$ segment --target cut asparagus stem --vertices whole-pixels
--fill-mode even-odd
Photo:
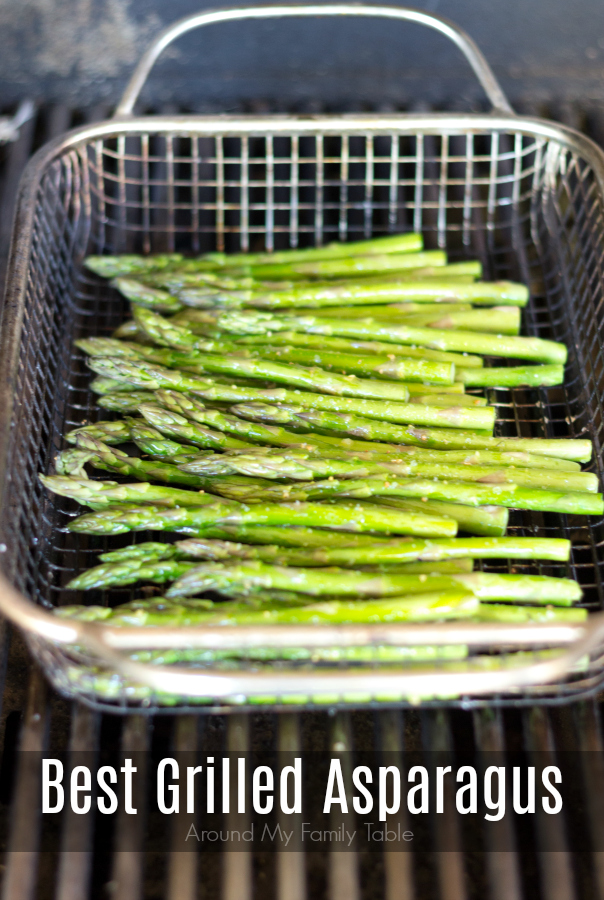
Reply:
[[[455,379],[468,386],[475,387],[494,387],[507,388],[521,386],[537,387],[558,385],[563,383],[564,375],[564,366],[552,365],[534,365],[519,367],[497,367],[477,369],[471,368],[456,367]]]
[[[538,338],[493,335],[467,331],[450,331],[427,328],[416,328],[372,320],[332,319],[315,316],[279,316],[269,313],[258,313],[234,311],[216,315],[216,325],[218,329],[229,333],[248,334],[295,330],[330,336],[376,339],[392,343],[417,344],[440,350],[475,353],[493,356],[518,358],[553,364],[565,364],[567,357],[566,345]]]
[[[592,445],[590,440],[491,437],[474,433],[438,428],[421,429],[414,427],[402,427],[372,418],[293,406],[281,401],[279,406],[258,403],[238,404],[234,409],[238,415],[262,417],[262,421],[274,421],[281,424],[290,423],[365,439],[369,441],[390,441],[419,447],[448,450],[489,450],[503,452],[527,452],[531,454],[587,462],[591,459]]]
[[[390,475],[480,482],[484,484],[508,484],[569,492],[587,492],[596,493],[598,489],[598,478],[594,473],[557,471],[545,469],[517,469],[511,466],[500,468],[477,465],[471,466],[429,462],[416,459],[389,462],[382,460],[374,462],[350,459],[319,458],[307,451],[298,450],[280,453],[260,454],[256,453],[232,455],[222,461],[225,472],[265,478],[305,481],[332,476],[340,478],[358,478]],[[206,474],[207,468],[204,458],[182,464],[181,469],[192,474]],[[208,465],[212,468],[213,460],[209,458]]]
[[[341,497],[362,499],[377,496],[412,498],[420,499],[424,497],[445,502],[449,501],[472,506],[497,505],[510,508],[581,515],[604,515],[603,495],[598,493],[585,493],[535,489],[514,484],[480,484],[446,480],[440,481],[417,478],[400,479],[393,476],[373,476],[362,479],[339,480],[331,479],[320,482],[306,482],[297,484],[264,486],[247,490],[244,485],[242,495],[237,487],[227,495],[232,499],[244,498],[247,503],[255,499],[261,502],[276,502],[281,498],[291,501],[311,501]]]
[[[422,447],[355,441],[348,442],[346,438],[340,440],[336,438],[327,451],[320,448],[306,447],[294,448],[294,452],[302,451],[313,457],[350,460],[361,460],[371,462],[406,462],[412,460],[471,466],[486,466],[549,469],[560,472],[580,473],[580,464],[571,460],[560,459],[521,452],[435,450],[429,450]],[[252,453],[259,455],[278,455],[286,451],[269,447],[257,447],[252,451],[228,451],[223,454],[204,454],[209,467],[214,460],[218,466],[216,473],[228,471],[231,456]]]
[[[292,346],[323,350],[329,352],[360,353],[364,355],[384,355],[390,358],[407,357],[419,359],[426,359],[452,363],[467,368],[479,368],[483,366],[483,357],[473,355],[440,351],[422,347],[415,347],[376,341],[367,341],[323,336],[290,331],[266,335],[252,335],[238,338],[237,345],[244,347],[260,348],[266,344],[274,346]]]
[[[245,387],[221,385],[147,362],[130,361],[103,357],[89,359],[89,366],[97,373],[131,386],[133,390],[153,390],[166,389],[195,392],[207,400],[216,400],[222,402],[234,402],[262,400],[291,403],[318,409],[353,412],[362,415],[392,421],[431,426],[439,425],[450,428],[492,431],[496,412],[493,407],[473,408],[437,408],[418,405],[345,397],[338,397],[301,391],[293,391],[282,388],[265,390]]]
[[[392,320],[398,323],[412,327],[452,330],[462,330],[501,335],[519,335],[520,329],[520,308],[511,306],[507,307],[501,306],[488,309],[478,309],[467,311],[451,311],[444,309],[437,315],[426,313],[420,313],[406,316],[400,320]]]
[[[490,536],[501,536],[505,535],[509,519],[509,510],[504,507],[490,506],[472,507],[460,504],[430,500],[428,501],[380,497],[376,502],[380,505],[387,506],[394,508],[422,511],[431,515],[441,515],[452,518],[457,521],[459,530],[468,534]]]
[[[86,514],[71,521],[69,531],[93,534],[115,534],[144,530],[170,531],[190,534],[194,536],[204,534],[206,529],[215,525],[267,525],[288,526],[299,525],[354,532],[371,532],[387,534],[438,536],[456,534],[457,524],[452,520],[380,508],[375,511],[352,504],[329,505],[310,503],[296,503],[260,504],[249,506],[227,501],[219,501],[204,507],[176,508],[121,506]]]
[[[462,396],[455,394],[451,395],[447,394],[419,393],[414,393],[409,398],[410,403],[423,405],[438,408],[470,408],[483,407],[487,406],[487,402],[485,398],[469,395]],[[418,384],[417,387],[422,388]]]
[[[481,603],[476,616],[477,620],[485,622],[498,622],[510,624],[520,624],[529,622],[546,623],[581,623],[587,618],[587,610],[578,608],[568,609],[545,607],[516,606],[504,604]]]

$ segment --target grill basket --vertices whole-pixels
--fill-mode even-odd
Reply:
[[[204,13],[175,25],[161,36],[140,63],[113,120],[73,131],[44,147],[31,162],[20,186],[0,344],[1,565],[7,581],[0,584],[0,610],[24,630],[31,649],[56,689],[106,710],[221,708],[260,701],[275,706],[353,703],[491,703],[556,702],[597,690],[604,674],[603,590],[604,530],[601,519],[513,511],[509,533],[569,538],[573,546],[569,565],[513,562],[513,571],[573,577],[583,586],[585,605],[594,612],[586,626],[501,625],[363,626],[317,629],[166,630],[120,629],[56,619],[42,608],[85,601],[64,587],[74,574],[95,564],[108,541],[64,531],[77,509],[72,501],[48,496],[37,474],[50,471],[66,430],[98,418],[83,354],[73,348],[77,337],[109,335],[127,314],[123,298],[81,267],[86,254],[271,250],[413,230],[423,233],[428,248],[446,248],[452,259],[480,258],[487,278],[519,280],[531,286],[531,301],[524,313],[525,333],[564,342],[570,351],[564,387],[488,391],[488,400],[498,406],[497,434],[514,437],[590,437],[595,449],[592,467],[602,477],[604,362],[602,336],[604,265],[604,155],[592,142],[569,128],[513,114],[484,60],[467,36],[443,19],[401,8],[330,5],[315,7],[261,7]],[[154,60],[172,39],[192,27],[232,19],[305,15],[378,15],[424,23],[450,36],[465,53],[495,108],[492,114],[413,114],[292,117],[132,117],[133,104]],[[358,667],[300,665],[269,669],[248,663],[229,670],[134,664],[123,651],[175,646],[250,648],[256,642],[283,646],[470,645],[468,662],[384,669],[376,659]],[[127,602],[135,591],[113,589],[110,602]],[[487,571],[512,571],[504,559],[483,564]],[[86,594],[85,602],[107,604],[106,593]],[[544,647],[559,649],[551,658],[531,654]]]

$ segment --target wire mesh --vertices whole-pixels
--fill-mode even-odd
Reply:
[[[602,339],[603,200],[592,161],[565,140],[556,141],[518,123],[494,128],[486,117],[476,117],[472,126],[440,127],[435,116],[422,128],[407,128],[403,119],[389,130],[366,120],[339,133],[317,121],[288,133],[284,126],[225,130],[224,123],[167,130],[147,123],[147,129],[105,131],[70,143],[40,168],[25,290],[19,299],[23,314],[2,519],[4,569],[16,587],[39,603],[55,606],[80,602],[107,604],[108,594],[89,591],[85,597],[64,588],[74,574],[97,563],[97,554],[108,548],[108,540],[64,531],[78,507],[71,501],[46,495],[37,474],[48,471],[68,429],[101,418],[88,387],[91,376],[73,340],[92,335],[109,335],[127,314],[122,297],[81,266],[85,254],[230,251],[310,246],[332,240],[349,240],[411,229],[422,232],[427,248],[446,248],[451,259],[480,258],[487,278],[520,280],[531,285],[531,302],[523,314],[524,333],[565,342],[570,351],[564,387],[488,391],[488,399],[498,407],[497,434],[514,437],[591,437],[596,450],[592,470],[600,465],[603,422],[601,398],[604,374]],[[571,538],[573,549],[570,565],[500,560],[482,564],[486,570],[568,575],[582,584],[588,609],[602,609],[603,521],[599,519],[513,511],[510,533]],[[64,693],[73,689],[61,668],[62,652],[46,648],[44,667]],[[125,602],[141,591],[112,589],[111,604]],[[594,686],[578,679],[571,690]],[[562,696],[549,688],[539,695]]]

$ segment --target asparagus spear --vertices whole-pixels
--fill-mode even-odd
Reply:
[[[136,391],[136,388],[130,384],[119,379],[98,377],[94,379],[89,385],[91,392],[101,395],[109,393],[113,393],[117,391],[122,392],[132,392]]]
[[[481,603],[476,617],[479,621],[496,622],[511,624],[520,624],[529,622],[548,623],[556,622],[577,623],[583,622],[587,617],[587,610],[579,608],[565,609],[546,607],[514,606],[506,604]]]
[[[54,493],[72,498],[83,504],[94,503],[97,509],[102,505],[108,508],[120,503],[136,504],[149,503],[159,506],[175,507],[184,506],[198,506],[215,503],[217,498],[206,496],[203,491],[188,491],[170,487],[165,487],[145,482],[125,484],[109,481],[96,481],[71,477],[39,475],[40,479],[46,488]]]
[[[409,300],[417,305],[458,304],[456,298],[449,295],[441,299],[435,295],[437,289],[446,283],[448,292],[454,286],[472,285],[476,275],[471,273],[461,274],[454,266],[445,265],[436,267],[409,268],[390,274],[381,274],[377,281],[365,272],[353,279],[324,281],[263,281],[248,277],[233,277],[209,283],[188,284],[181,278],[165,278],[166,286],[182,304],[191,309],[240,308],[247,306],[254,308],[287,308],[292,305],[301,308],[304,304],[304,299],[309,299],[309,308],[334,308],[334,295],[339,303],[347,303],[347,297],[351,297],[353,305],[361,300],[364,304],[375,307],[413,295],[412,290],[416,285],[417,300]],[[487,300],[486,305],[493,305],[494,300]],[[407,289],[400,290],[404,282]],[[434,290],[428,290],[433,283]]]
[[[309,482],[294,484],[243,488],[245,501],[275,502],[281,498],[291,501],[303,501],[338,498],[366,498],[374,496],[399,497],[420,499],[424,497],[440,501],[460,503],[471,506],[496,505],[511,508],[582,515],[602,515],[604,511],[603,495],[598,493],[566,492],[525,487],[514,484],[483,484],[444,480],[440,481],[418,478],[397,479],[393,476],[372,476],[361,479],[339,480],[331,479],[320,482]],[[235,487],[228,495],[231,499],[240,499],[239,488]]]
[[[68,432],[65,437],[68,443],[73,444],[77,443],[77,438],[80,434],[89,435],[102,441],[106,444],[111,445],[127,442],[131,439],[131,419],[124,419],[115,421],[103,421],[93,424],[84,426],[80,426]]]
[[[560,459],[519,452],[429,450],[412,446],[383,444],[368,442],[348,442],[344,439],[340,441],[334,438],[334,442],[328,449],[299,446],[292,449],[294,456],[299,452],[304,452],[308,458],[324,458],[373,462],[431,462],[469,466],[508,466],[521,468],[553,470],[559,472],[580,472],[580,464],[570,460]],[[239,455],[277,456],[287,451],[280,448],[264,447],[257,447],[252,450],[231,451],[221,454],[208,452],[204,455],[207,471],[213,474],[222,474],[230,471],[231,457]]]
[[[179,463],[208,456],[215,457],[212,452],[199,449],[190,445],[184,445],[168,439],[160,432],[152,427],[143,419],[135,420],[131,428],[131,436],[132,440],[142,452],[156,458],[163,457],[165,461]]]
[[[116,562],[106,562],[82,573],[68,583],[67,588],[74,590],[108,589],[112,587],[125,586],[139,582],[148,582],[156,584],[163,584],[175,581],[199,565],[199,558],[195,561],[175,558],[163,559],[156,557],[133,559]],[[419,579],[419,575],[413,572],[406,572],[407,567],[411,569],[419,566],[422,577],[426,577],[426,573],[431,577],[437,574],[450,577],[438,571],[439,563],[416,563],[400,567],[409,578]],[[260,558],[279,565],[287,565],[288,556],[295,555],[292,551],[284,552],[282,548],[265,548],[264,551],[271,549],[279,551],[271,555],[267,553],[257,555]],[[566,603],[565,593],[559,603]],[[369,574],[359,572],[359,577],[362,573],[369,579]]]
[[[380,574],[341,569],[321,569],[285,567],[250,561],[238,563],[203,563],[195,566],[178,578],[165,594],[167,598],[192,596],[213,590],[226,593],[234,589],[250,592],[257,588],[265,589],[292,590],[306,595],[357,596],[386,596],[390,594],[408,594],[433,593],[437,591],[463,589],[482,599],[545,603],[554,601],[562,605],[569,605],[580,600],[583,595],[580,586],[573,580],[543,576],[501,575],[479,572],[455,575],[418,575]],[[127,562],[115,565],[127,566]]]
[[[299,528],[272,528],[265,526],[223,526],[204,530],[204,536],[256,544],[275,543],[314,551],[314,558],[321,561],[321,565],[376,565],[400,563],[411,561],[436,561],[471,557],[475,559],[544,559],[561,562],[569,561],[570,553],[570,542],[564,539],[552,538],[498,537],[481,537],[421,540],[412,538],[392,540],[361,534],[347,534],[330,531],[329,546],[325,546],[325,533],[319,529]]]
[[[392,323],[413,327],[428,327],[440,329],[453,329],[511,335],[518,335],[520,331],[520,308],[515,306],[494,306],[488,309],[461,304],[425,304],[422,310],[422,304],[411,303],[395,306],[376,306],[354,307],[349,312],[346,307],[329,308],[325,312],[332,318],[342,316],[349,319],[370,321],[374,320],[380,324]],[[299,316],[314,315],[316,311],[312,308],[297,308],[294,313]]]
[[[217,409],[207,408],[199,401],[175,391],[157,391],[155,397],[159,404],[166,409],[178,413],[195,422],[212,426],[215,430],[239,435],[248,439],[279,447],[293,445],[297,446],[306,445],[325,449],[341,445],[338,439],[311,433],[302,435],[287,431],[277,426],[265,426],[223,413]]]
[[[223,270],[205,271],[196,272],[171,269],[143,274],[141,278],[146,284],[165,289],[177,295],[184,290],[206,290],[270,292],[293,289],[312,289],[316,291],[328,288],[356,288],[360,284],[371,283],[370,276],[357,276],[350,279],[336,280],[320,283],[315,280],[307,282],[296,280],[267,281],[240,274],[230,275]],[[479,261],[467,261],[435,266],[411,267],[399,272],[380,274],[378,283],[398,283],[403,280],[410,281],[429,279],[437,279],[448,282],[471,283],[482,276],[482,267]],[[228,256],[229,265],[233,267],[234,257]],[[278,260],[268,259],[269,263]]]
[[[70,531],[93,534],[119,534],[131,531],[150,530],[181,532],[196,536],[215,525],[266,525],[289,526],[299,525],[354,532],[372,532],[386,534],[414,534],[429,536],[455,535],[458,525],[452,520],[380,508],[374,511],[352,504],[289,503],[246,505],[221,500],[207,506],[180,508],[121,506],[93,512],[74,519],[69,526]]]
[[[158,271],[173,267],[183,263],[183,258],[181,254],[165,254],[144,257],[135,255],[107,256],[88,256],[85,261],[86,267],[96,274],[106,278],[112,278],[120,275],[139,274]]]
[[[321,318],[317,316],[279,316],[269,313],[230,311],[216,315],[216,326],[219,330],[237,334],[254,334],[281,331],[295,330],[330,336],[377,339],[392,343],[417,344],[440,350],[476,353],[486,355],[524,359],[553,364],[565,364],[567,357],[567,348],[562,344],[538,338],[511,336],[499,336],[476,332],[450,331],[427,328],[416,328],[371,320],[372,321]]]
[[[123,391],[119,390],[109,392],[97,398],[97,404],[104,409],[122,413],[137,412],[139,407],[142,403],[155,401],[153,392],[139,391]],[[119,387],[123,387],[121,381]]]
[[[307,451],[298,450],[286,452],[265,454],[239,454],[230,456],[224,460],[224,470],[229,473],[247,475],[271,479],[282,479],[305,481],[332,476],[340,478],[361,478],[381,475],[390,475],[480,482],[486,484],[508,484],[571,492],[587,492],[596,493],[598,489],[598,478],[594,473],[557,471],[545,469],[517,469],[511,466],[502,468],[476,465],[472,466],[427,462],[417,459],[390,462],[381,460],[375,462],[351,459],[317,458]],[[204,474],[207,468],[204,459],[183,463],[180,467],[183,471],[195,474]]]
[[[440,250],[429,251],[377,254],[336,258],[303,262],[255,264],[245,263],[240,266],[235,266],[227,260],[225,268],[228,273],[238,273],[249,275],[258,280],[267,280],[340,279],[349,278],[359,275],[378,275],[402,271],[406,269],[428,266],[444,266],[447,262],[446,254]]]
[[[220,431],[214,431],[191,421],[171,411],[153,404],[141,404],[139,410],[144,419],[161,433],[176,437],[196,446],[218,449],[253,448],[253,444],[236,439]]]
[[[368,622],[427,621],[470,617],[479,611],[479,601],[474,595],[459,589],[409,597],[405,596],[365,601],[361,603],[353,601],[332,601],[315,603],[293,608],[254,609],[240,603],[222,603],[211,609],[184,607],[169,607],[165,610],[139,609],[134,612],[118,607],[104,621],[112,625],[162,626],[213,625],[217,626],[338,623],[345,624]],[[68,618],[79,609],[67,608],[67,615],[61,610],[62,618]]]
[[[400,647],[374,644],[368,646],[320,648],[309,649],[304,647],[280,648],[254,647],[243,651],[227,650],[184,649],[152,651],[139,651],[129,655],[134,661],[157,663],[167,665],[182,663],[217,663],[222,660],[243,659],[264,662],[275,660],[326,662],[378,663],[393,662],[419,663],[440,660],[461,660],[467,658],[468,650],[465,646]]]
[[[408,399],[408,393],[404,387],[395,383],[382,383],[365,379],[359,380],[333,375],[321,369],[278,364],[267,360],[236,357],[227,358],[213,354],[203,354],[191,359],[176,357],[173,361],[182,368],[197,374],[214,373],[254,378],[292,385],[325,393],[380,399],[396,400],[404,402]],[[147,336],[157,343],[186,348],[197,349],[197,338],[186,328],[175,325],[152,311],[141,308],[134,313],[137,323]],[[417,368],[415,361],[408,361],[409,371],[430,369],[430,375],[422,380],[448,384],[454,381],[454,368],[446,364],[427,361]],[[169,362],[165,354],[154,354],[155,362]],[[417,378],[423,377],[423,371],[417,371]]]
[[[563,383],[564,375],[564,368],[560,365],[533,365],[520,367],[496,367],[480,369],[457,367],[455,374],[456,380],[468,386],[475,387],[496,387],[505,388],[521,386],[537,387],[558,385]]]
[[[99,558],[104,563],[120,563],[132,560],[142,562],[157,560],[178,560],[182,561],[201,560],[221,561],[235,559],[250,559],[282,565],[301,565],[320,566],[324,564],[311,552],[274,545],[253,545],[215,539],[191,538],[168,544],[153,542],[146,542],[101,554]],[[389,566],[389,570],[395,569],[402,574],[418,574],[431,573],[452,574],[473,571],[473,560],[465,558],[438,561],[407,562],[393,566]]]
[[[203,541],[212,538],[246,543],[259,548],[264,545],[277,545],[307,552],[296,558],[295,565],[316,566],[336,565],[340,566],[389,565],[420,561],[431,562],[472,557],[476,559],[540,559],[565,562],[570,558],[570,542],[564,539],[552,538],[498,537],[480,537],[424,540],[413,538],[391,540],[365,534],[354,534],[335,531],[330,532],[327,544],[325,531],[316,528],[233,525],[221,525],[203,528]],[[129,556],[120,558],[130,558],[137,548],[127,548]],[[144,555],[147,551],[146,545],[142,543],[140,552]],[[176,544],[189,544],[187,540]],[[115,555],[112,561],[120,561]],[[107,560],[109,556],[105,555],[101,558]],[[113,554],[126,552],[122,550]]]
[[[389,358],[407,357],[419,359],[427,359],[450,363],[467,368],[481,368],[484,364],[481,356],[440,351],[423,347],[415,347],[385,342],[338,338],[292,331],[285,331],[267,335],[261,334],[244,336],[237,339],[237,344],[242,347],[260,348],[264,345],[303,347],[328,352],[360,353],[364,355],[385,355]]]
[[[324,369],[334,368],[344,373],[377,377],[408,382],[429,382],[444,386],[450,384],[457,370],[452,364],[428,360],[400,357],[390,358],[386,355],[378,356],[362,356],[352,353],[339,353],[294,347],[273,347],[263,344],[257,351],[257,355],[268,360],[277,360],[293,362],[308,366],[319,366]]]
[[[350,453],[358,451],[364,459],[392,459],[393,455],[409,451],[416,456],[423,452],[411,447],[383,444],[376,442],[370,443],[306,432],[289,432],[274,426],[260,426],[235,416],[228,415],[217,410],[205,407],[201,402],[188,395],[172,391],[156,391],[155,396],[160,405],[171,411],[183,414],[186,418],[210,425],[219,430],[241,435],[250,439],[261,441],[265,444],[279,446],[296,446],[302,449],[319,452],[330,456],[344,454],[344,458],[348,458]],[[512,455],[496,454],[495,465],[525,465],[522,461],[523,456],[527,460],[526,465],[544,467],[546,463],[542,459],[531,462],[529,454],[516,454]],[[437,461],[465,462],[468,457],[467,453],[462,452],[445,460],[441,451],[433,451],[428,458]],[[580,468],[575,462],[561,463],[560,468],[572,470]],[[261,452],[262,448],[254,448],[254,452]],[[485,459],[484,464],[490,464],[489,460]],[[422,453],[429,454],[430,450]]]
[[[438,425],[456,429],[473,428],[491,432],[494,424],[495,411],[493,407],[475,408],[437,408],[418,405],[344,397],[338,397],[302,391],[292,391],[281,388],[267,390],[236,386],[225,386],[146,362],[131,361],[102,357],[89,359],[89,366],[97,373],[119,381],[124,385],[130,385],[133,390],[153,390],[166,389],[195,392],[206,399],[224,402],[233,402],[263,400],[296,403],[302,406],[325,410],[350,411],[367,416],[392,421],[431,426]]]
[[[67,585],[67,589],[76,590],[107,589],[113,587],[129,585],[141,581],[157,584],[162,584],[174,581],[191,570],[197,564],[192,562],[173,559],[155,559],[130,560],[126,562],[105,563],[88,570],[71,580]]]
[[[202,357],[198,352],[176,352],[176,351],[126,340],[118,340],[114,338],[88,338],[76,341],[76,346],[91,356],[104,356],[136,360],[149,359],[164,365],[173,364],[176,368],[182,363],[193,363]],[[247,349],[232,341],[223,341],[209,340],[199,342],[201,352],[215,352],[227,354],[251,355]],[[171,324],[177,321],[175,316],[167,320]],[[185,319],[186,325],[191,324]]]
[[[395,380],[400,377],[414,378],[432,378],[435,383],[429,384],[412,381],[405,382],[405,388],[409,394],[464,394],[464,385],[458,382],[443,381],[443,372],[448,380],[454,375],[454,368],[449,364],[435,364],[431,361],[403,360],[403,367],[386,356],[379,360],[368,356],[366,364],[355,354],[335,354],[332,361],[342,365],[349,360],[355,364],[347,367],[351,372],[353,368],[371,376],[380,375],[379,364],[384,361],[384,375],[388,374]],[[91,338],[76,342],[88,355],[136,360],[146,359],[158,364],[194,373],[203,372],[204,356],[196,352],[188,353],[110,339]],[[203,351],[213,349],[222,353],[234,355],[240,358],[265,357],[263,349],[242,347],[233,343],[203,342]],[[279,347],[267,349],[266,357],[270,359],[294,358],[295,352],[291,357]],[[311,365],[320,361],[317,353],[304,354],[302,361]],[[241,383],[241,376],[236,380]]]
[[[117,277],[111,283],[122,295],[132,302],[139,304],[147,308],[172,313],[180,310],[184,307],[181,302],[166,291],[147,286],[138,281],[123,277]]]
[[[355,369],[363,374],[374,376],[387,375],[393,380],[406,377],[405,389],[411,394],[446,393],[463,394],[465,389],[461,383],[451,382],[455,370],[448,364],[434,363],[430,361],[405,360],[397,362],[385,356],[380,359],[368,357],[366,361],[353,354],[332,354],[333,359],[326,358],[326,367],[336,364],[340,368],[350,361],[347,374]],[[77,345],[89,355],[138,360],[146,359],[159,364],[195,373],[204,373],[203,358],[198,352],[188,353],[110,339],[93,339],[78,340]],[[218,344],[214,342],[203,342],[203,350],[213,349],[240,357],[257,357],[278,360],[282,358],[295,360],[296,350],[290,355],[279,348],[267,348],[267,352],[240,347],[236,344]],[[311,365],[320,363],[319,354],[302,352],[300,361]],[[434,384],[417,383],[413,380],[430,379]]]
[[[448,450],[484,450],[520,452],[586,462],[591,459],[592,447],[590,440],[492,437],[470,433],[437,428],[421,429],[413,427],[401,427],[386,421],[380,422],[376,419],[322,410],[291,406],[284,402],[276,406],[254,402],[250,404],[239,404],[232,408],[239,415],[246,417],[252,416],[265,421],[296,424],[302,427],[313,427],[330,432],[342,433],[369,440],[389,441],[420,447]]]
[[[77,498],[95,508],[99,506],[99,498],[93,494],[84,499],[85,486],[93,483],[88,481],[83,466],[88,463],[94,467],[134,477],[145,483],[149,477],[163,482],[182,484],[202,490],[208,490],[223,497],[240,499],[250,495],[250,502],[256,503],[263,488],[271,489],[272,482],[265,479],[257,479],[241,476],[231,476],[224,478],[193,476],[181,472],[175,465],[158,460],[150,461],[129,457],[120,451],[112,451],[110,447],[87,436],[81,436],[78,440],[78,445],[84,449],[75,452],[80,454],[80,458],[72,457],[65,458],[71,451],[59,455],[55,464],[58,473],[84,479],[79,489]],[[168,503],[171,496],[169,489],[161,489],[164,504]],[[178,492],[175,503],[183,504],[182,492]],[[187,457],[183,454],[172,454],[173,459],[181,460]],[[130,499],[137,503],[141,498],[135,495]],[[206,502],[215,502],[217,498],[213,497]],[[148,485],[148,489],[156,489],[155,485]]]
[[[150,478],[162,482],[179,484],[199,489],[205,486],[208,480],[182,472],[176,465],[155,460],[151,461],[130,457],[125,453],[109,446],[88,435],[79,435],[77,441],[78,450],[85,452],[85,461],[98,468],[137,478],[145,482]]]
[[[199,565],[200,558],[204,558],[201,554],[196,558],[189,558],[184,554],[168,558],[153,556],[125,560],[105,562],[80,574],[69,582],[66,588],[76,590],[107,589],[111,587],[124,586],[144,581],[156,584],[163,584],[174,581]],[[408,563],[398,567],[384,567],[379,571],[374,570],[358,572],[368,578],[372,573],[377,576],[384,574],[406,575],[413,578],[438,575],[448,577],[450,573],[459,574],[460,562],[466,563],[466,560],[453,560],[440,563]],[[253,548],[258,552],[247,555],[235,552],[231,557],[225,552],[221,558],[231,563],[237,563],[243,559],[257,559],[280,566],[297,565],[300,557],[304,565],[304,553],[276,547]],[[467,573],[467,567],[463,566],[462,570]],[[294,595],[300,598],[300,592]],[[553,599],[546,602],[558,602]],[[257,598],[255,591],[252,596]],[[566,602],[564,598],[559,602]]]
[[[503,305],[523,307],[528,301],[528,290],[524,285],[507,282],[468,282],[444,277],[451,267],[442,266],[442,276],[415,280],[401,279],[397,282],[392,281],[364,279],[344,285],[301,285],[288,290],[259,292],[246,301],[245,305],[258,308],[280,309],[297,308],[323,308],[360,305],[381,305],[395,301],[420,302],[453,302],[464,301],[483,306],[498,306]]]

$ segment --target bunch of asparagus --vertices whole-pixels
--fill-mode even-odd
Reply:
[[[132,315],[113,336],[77,341],[96,377],[92,383],[100,407],[122,417],[84,425],[67,435],[68,447],[56,459],[56,475],[40,476],[50,492],[75,499],[92,510],[72,520],[70,531],[104,535],[153,530],[185,535],[174,543],[148,542],[101,554],[101,564],[72,580],[74,591],[140,583],[167,585],[164,597],[117,606],[62,607],[58,614],[121,625],[201,624],[212,625],[466,620],[515,622],[584,620],[579,585],[564,578],[473,572],[473,560],[497,558],[567,562],[571,550],[567,540],[505,537],[510,508],[599,516],[604,508],[596,476],[580,469],[592,453],[589,440],[515,439],[493,436],[497,409],[467,387],[549,386],[562,383],[567,348],[552,341],[520,336],[520,313],[529,296],[523,284],[482,281],[479,262],[449,263],[443,251],[424,251],[420,235],[410,234],[303,250],[237,255],[88,257],[87,268],[111,282],[130,302]],[[460,657],[459,648],[330,648],[312,659],[363,661],[369,653],[383,661]],[[190,650],[146,654],[150,661],[226,662],[234,653]],[[309,659],[304,647],[276,651],[259,647],[252,656],[263,661]],[[127,481],[90,480],[85,466],[126,477]],[[516,360],[519,365],[485,367],[485,357]]]

